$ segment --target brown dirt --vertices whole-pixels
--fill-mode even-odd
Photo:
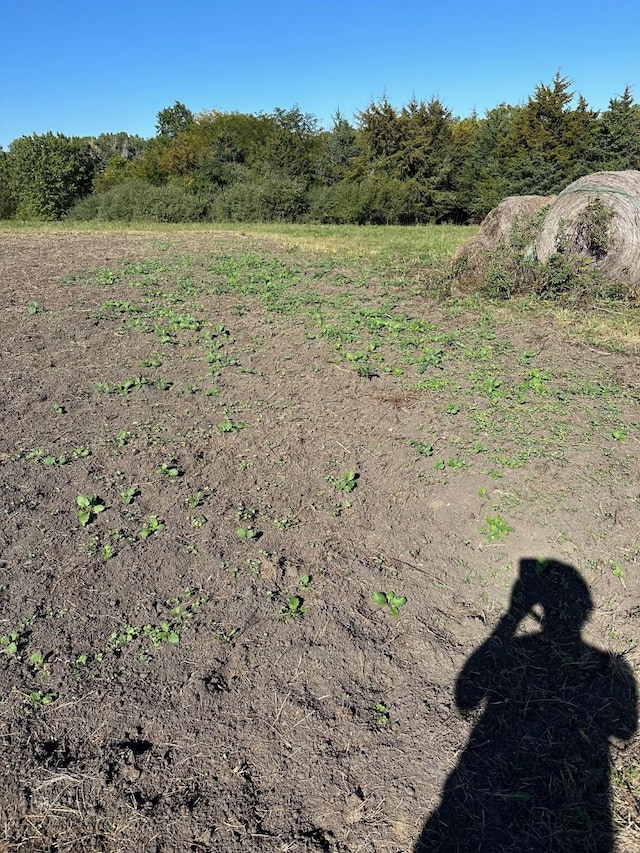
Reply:
[[[400,851],[639,851],[640,839],[636,679],[640,580],[640,388],[635,357],[585,347],[528,315],[495,321],[455,306],[438,307],[408,287],[291,255],[276,246],[235,235],[166,234],[0,234],[2,398],[0,576],[0,736],[4,772],[0,782],[0,851],[307,851],[393,853]],[[370,319],[369,332],[349,342],[349,293],[363,318],[384,304],[390,319],[427,318],[432,325],[421,344],[404,343]],[[96,495],[106,508],[83,527],[76,515],[76,496]],[[371,601],[375,591],[393,591],[407,598],[398,618]],[[376,377],[356,373],[360,350],[372,353]],[[356,489],[344,493],[334,482],[351,469],[358,474]],[[139,534],[152,514],[166,526],[145,538]],[[281,613],[293,595],[302,599],[299,619]],[[142,375],[149,381],[120,394],[113,387]],[[513,531],[486,530],[491,518],[507,520]],[[293,289],[281,299],[276,287],[290,272]],[[134,484],[136,497],[126,506],[119,495]],[[164,462],[180,476],[157,473]],[[543,556],[559,563],[519,562]],[[255,540],[237,536],[251,527]]]

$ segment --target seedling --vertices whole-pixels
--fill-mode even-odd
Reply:
[[[190,508],[194,509],[202,505],[204,498],[210,493],[210,489],[207,488],[200,490],[186,499],[186,503]]]
[[[33,300],[28,303],[27,308],[27,313],[30,315],[34,315],[38,313],[43,308],[37,300]]]
[[[180,470],[173,462],[163,462],[157,469],[157,473],[163,476],[166,476],[170,478],[176,478],[180,476],[182,472]]]
[[[38,710],[44,706],[51,704],[57,697],[55,693],[44,693],[38,690],[31,693],[28,698],[28,702],[32,709]]]
[[[236,532],[237,536],[242,540],[246,540],[247,541],[255,539],[258,536],[252,527],[245,528],[239,528]]]
[[[325,478],[326,481],[332,484],[342,491],[348,493],[354,490],[358,484],[357,482],[360,476],[355,470],[351,469],[338,478],[328,475]]]
[[[122,447],[128,444],[131,437],[131,433],[126,430],[120,430],[117,434],[113,439],[117,446]]]
[[[514,529],[508,522],[499,515],[485,517],[485,524],[481,530],[481,531],[489,541],[495,541],[503,538]]]
[[[55,406],[54,404],[54,412],[57,414],[65,414],[67,410],[64,406],[60,404],[56,404]]]
[[[377,591],[372,596],[373,603],[379,606],[387,608],[394,618],[398,618],[400,609],[406,604],[407,599],[403,596],[396,595],[393,591],[386,592],[382,591]]]
[[[49,669],[46,663],[44,655],[39,651],[34,651],[29,657],[29,665],[34,673],[39,672],[45,672]]]
[[[376,704],[376,711],[378,715],[376,722],[378,727],[382,727],[386,726],[389,722],[389,710],[384,702],[380,702]]]
[[[241,429],[245,428],[246,424],[240,421],[234,423],[226,414],[225,416],[225,420],[218,424],[218,428],[221,432],[226,433],[236,433]]]
[[[102,558],[105,562],[113,557],[117,553],[115,548],[109,543],[105,543],[102,550]]]
[[[422,457],[428,457],[433,455],[433,449],[432,445],[427,442],[413,439],[409,443],[411,447],[413,447],[416,453],[416,459]]]
[[[150,639],[154,648],[159,648],[164,641],[172,644],[177,644],[181,641],[178,634],[168,622],[164,622],[159,626],[145,625],[143,630],[145,635]]]
[[[72,458],[76,460],[89,457],[91,454],[91,450],[85,444],[80,446],[76,447],[72,453]]]
[[[299,524],[299,520],[294,517],[285,517],[281,519],[274,519],[273,524],[276,528],[282,531],[285,531],[294,527]]]
[[[95,516],[105,510],[105,505],[101,503],[97,497],[93,495],[85,495],[81,494],[76,497],[76,503],[78,507],[77,512],[77,516],[82,526],[86,526]]]
[[[308,575],[304,575],[299,578],[298,584],[301,589],[306,590],[310,587],[311,581],[311,577]]]
[[[13,631],[6,635],[0,636],[0,650],[9,657],[16,658],[18,650],[19,632]]]
[[[309,609],[303,606],[303,598],[293,595],[287,598],[286,602],[281,609],[281,613],[286,620],[297,618],[301,618],[307,611]]]
[[[159,520],[157,515],[151,515],[142,529],[139,535],[141,539],[145,539],[155,533],[165,529],[165,524]]]
[[[139,493],[137,485],[134,484],[121,492],[120,494],[122,505],[130,505],[134,499]]]

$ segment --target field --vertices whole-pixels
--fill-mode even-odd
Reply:
[[[640,318],[613,305],[572,313],[527,301],[499,305],[438,290],[444,259],[469,232],[464,229],[306,229],[301,227],[224,231],[211,229],[83,230],[6,228],[0,232],[2,414],[0,568],[0,851],[311,851],[331,853],[398,853],[402,851],[628,853],[640,851],[640,742],[636,733],[640,622]]]

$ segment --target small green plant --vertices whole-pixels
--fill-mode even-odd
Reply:
[[[300,596],[292,595],[287,598],[286,603],[282,605],[280,612],[286,620],[301,618],[306,613],[308,608],[303,606],[303,600]]]
[[[159,532],[165,529],[165,524],[161,521],[159,519],[157,515],[151,515],[142,529],[139,535],[141,539],[145,539],[157,532]]]
[[[18,651],[18,644],[20,635],[18,631],[13,631],[8,634],[0,636],[0,650],[9,657],[16,658]]]
[[[202,516],[189,515],[187,519],[192,527],[197,528],[202,528],[206,522],[206,517]]]
[[[384,702],[377,702],[375,709],[377,713],[376,725],[381,728],[385,726],[389,723],[390,718],[389,714],[389,710]]]
[[[27,306],[27,313],[32,316],[36,314],[43,309],[39,302],[35,300],[31,300]]]
[[[205,489],[199,490],[197,492],[186,499],[186,505],[192,509],[194,509],[202,505],[205,497],[210,493],[210,489],[206,488]]]
[[[135,484],[123,490],[120,494],[121,501],[123,505],[128,506],[134,501],[135,497],[139,495],[139,491],[137,485]]]
[[[77,516],[82,526],[87,526],[94,517],[105,510],[105,506],[96,496],[80,494],[76,497],[77,511]]]
[[[311,581],[311,576],[305,574],[299,578],[298,583],[299,587],[304,590],[310,589]]]
[[[72,458],[76,460],[89,457],[91,455],[91,451],[89,447],[85,445],[77,446],[72,453]]]
[[[64,414],[68,411],[66,409],[63,405],[59,404],[55,404],[53,408],[54,408],[54,412],[57,414]]]
[[[113,439],[116,445],[120,447],[126,446],[130,441],[131,437],[131,433],[126,430],[120,430]]]
[[[237,529],[236,534],[239,539],[246,541],[254,540],[257,536],[256,531],[251,527],[245,527]]]
[[[496,515],[486,517],[485,524],[482,528],[481,531],[486,538],[490,541],[495,541],[503,538],[515,529],[504,519],[500,515],[496,514]]]
[[[431,444],[425,441],[421,441],[414,439],[415,440],[410,440],[409,444],[414,450],[416,454],[416,459],[423,457],[428,457],[433,455],[433,448]]]
[[[175,478],[180,477],[182,472],[180,470],[173,461],[169,462],[164,462],[156,469],[158,474],[171,478]]]
[[[234,423],[226,414],[225,416],[225,420],[218,424],[218,428],[221,432],[226,433],[236,433],[242,429],[245,428],[246,424],[240,421]]]
[[[29,657],[29,665],[33,673],[42,672],[48,672],[48,666],[45,660],[45,656],[39,651],[34,651]]]
[[[326,475],[325,480],[330,483],[343,492],[348,493],[354,490],[358,484],[359,475],[355,470],[351,469],[338,478],[331,475]]]
[[[387,592],[381,591],[377,591],[372,596],[373,603],[381,607],[388,609],[390,613],[394,618],[398,618],[400,610],[406,603],[407,599],[403,596],[397,595],[392,591]]]
[[[180,640],[179,635],[175,629],[175,626],[171,626],[170,623],[165,621],[159,626],[145,625],[143,630],[145,635],[150,639],[154,648],[159,648],[163,642],[167,642],[171,644],[179,644]]]
[[[31,710],[39,710],[55,701],[58,696],[54,693],[45,693],[40,690],[31,692],[27,700]]]
[[[107,542],[103,547],[101,556],[105,562],[112,558],[117,552],[113,545]]]
[[[298,525],[300,521],[295,517],[286,517],[279,519],[273,519],[273,526],[282,531],[288,530]]]

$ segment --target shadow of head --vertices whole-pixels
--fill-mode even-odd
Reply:
[[[524,558],[520,561],[519,577],[514,588],[512,609],[523,614],[536,612],[537,607],[542,609],[543,615],[537,619],[546,633],[562,632],[567,633],[579,632],[593,610],[593,602],[589,588],[579,572],[571,565],[555,560]]]

